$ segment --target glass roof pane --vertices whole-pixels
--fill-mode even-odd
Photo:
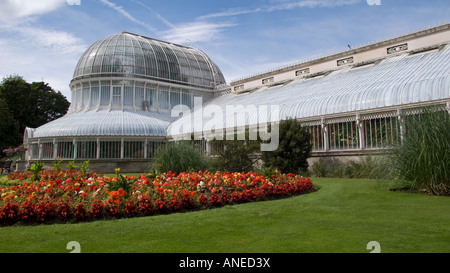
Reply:
[[[93,44],[81,57],[74,72],[74,80],[81,77],[85,78],[88,76],[98,77],[100,73],[108,73],[103,76],[109,77],[111,72],[119,76],[122,74],[129,76],[135,75],[140,77],[144,76],[154,80],[162,79],[190,85],[194,84],[205,87],[212,88],[211,83],[221,84],[225,83],[224,77],[216,65],[203,53],[193,48],[176,45],[129,33],[124,32],[117,34],[111,35],[100,40]]]

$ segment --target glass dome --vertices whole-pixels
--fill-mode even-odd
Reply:
[[[126,32],[110,35],[94,43],[81,57],[75,69],[72,82],[82,79],[94,77],[120,77],[141,78],[212,89],[218,85],[224,84],[225,80],[220,70],[205,53],[197,49],[161,41]]]
[[[79,60],[70,85],[72,92],[70,108],[65,116],[37,128],[30,134],[32,138],[97,137],[166,137],[166,129],[175,118],[171,117],[171,109],[178,105],[192,107],[194,96],[199,96],[205,99],[211,99],[216,91],[216,87],[225,83],[224,77],[218,68],[205,53],[197,49],[161,41],[126,32],[110,35],[96,42],[86,50]]]

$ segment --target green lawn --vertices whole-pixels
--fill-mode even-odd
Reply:
[[[70,252],[66,248],[67,242],[76,241],[80,243],[82,252],[150,252],[241,253],[245,252],[274,253],[282,252],[305,253],[341,252],[348,253],[368,253],[366,246],[369,241],[379,241],[383,253],[450,252],[450,198],[389,191],[385,185],[379,181],[359,179],[348,179],[314,178],[313,183],[321,189],[309,194],[281,200],[251,203],[193,212],[128,219],[72,224],[0,227],[0,252],[18,252],[22,253],[35,252]]]

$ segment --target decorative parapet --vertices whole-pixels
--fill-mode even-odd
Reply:
[[[393,37],[381,39],[356,46],[351,47],[349,46],[344,50],[338,52],[326,54],[313,58],[289,64],[245,77],[234,80],[229,83],[232,87],[250,83],[249,85],[253,87],[257,85],[262,87],[262,80],[275,76],[274,82],[291,77],[291,78],[308,76],[311,74],[321,73],[314,68],[319,67],[324,70],[334,70],[326,63],[334,63],[334,67],[339,67],[354,63],[354,68],[364,64],[375,63],[371,60],[379,61],[387,56],[405,52],[409,52],[413,53],[421,47],[426,48],[435,46],[437,44],[441,44],[449,41],[445,37],[444,32],[450,31],[450,25],[446,21],[445,24],[434,25],[427,28],[420,28],[411,32],[400,34]],[[439,41],[435,41],[432,37],[423,45],[423,38],[435,34],[440,34]],[[369,52],[373,50],[373,54],[360,54]],[[419,39],[422,39],[420,43],[416,43]],[[291,72],[293,76],[286,76]],[[283,75],[281,79],[276,77]]]
[[[387,54],[392,54],[397,53],[403,51],[407,51],[408,49],[408,44],[406,43],[403,44],[387,48]]]
[[[337,60],[337,66],[342,66],[348,64],[350,64],[354,62],[354,58],[352,57],[348,57],[348,58]]]

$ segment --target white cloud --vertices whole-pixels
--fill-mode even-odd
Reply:
[[[45,81],[53,88],[61,91],[70,101],[71,93],[69,87],[69,83],[72,77],[74,69],[81,55],[88,47],[82,40],[68,32],[53,30],[43,29],[27,25],[23,26],[17,26],[0,29],[0,65],[0,78],[7,76],[16,74],[24,77],[28,82],[37,81]]]
[[[36,48],[41,48],[46,50],[50,50],[54,54],[58,55],[75,54],[79,54],[86,50],[87,46],[81,39],[68,32],[40,28],[29,26],[23,26],[17,27],[11,27],[11,31],[15,32],[16,37],[24,44],[31,45]]]
[[[355,4],[359,3],[364,0],[308,0],[296,1],[276,0],[274,4],[263,6],[256,8],[252,9],[234,8],[227,9],[227,10],[198,17],[198,19],[204,19],[222,17],[227,17],[253,13],[266,12],[272,12],[277,11],[290,10],[298,8],[328,8]]]
[[[9,41],[0,42],[0,78],[1,78],[11,75],[18,75],[23,76],[25,80],[29,82],[38,81],[43,81],[49,83],[50,86],[56,90],[60,90],[69,100],[71,96],[69,85],[74,69],[80,55],[72,54],[64,55],[64,56],[56,54],[52,51],[47,50],[43,48],[32,48],[32,46],[20,46],[21,42],[13,43],[13,44]]]
[[[235,8],[231,8],[224,11],[216,13],[214,13],[198,17],[197,19],[205,19],[221,17],[225,17],[241,15],[246,14],[254,13],[262,11],[262,9],[260,8],[251,9]]]
[[[162,22],[167,26],[171,28],[172,28],[176,27],[169,21],[161,15],[153,10],[153,9],[146,5],[140,2],[135,0],[131,0],[131,1],[136,3],[140,5],[150,11]]]
[[[278,5],[274,5],[267,8],[266,11],[271,12],[269,11],[285,10],[289,10],[299,8],[326,8],[350,5],[356,4],[361,2],[364,0],[301,0],[303,1],[299,1],[293,2],[283,1]]]
[[[164,40],[170,41],[174,43],[181,43],[183,44],[187,42],[195,43],[196,42],[208,42],[215,39],[219,38],[221,33],[226,28],[230,27],[235,26],[235,24],[229,23],[220,23],[198,22],[190,22],[183,24],[179,25],[175,25],[174,28],[164,32],[162,35]]]
[[[100,0],[102,3],[111,8],[122,14],[124,16],[133,22],[140,25],[153,32],[156,32],[156,29],[153,27],[144,22],[139,20],[133,16],[123,8],[123,7],[111,2],[107,0]]]
[[[70,90],[68,86],[72,76],[74,68],[80,55],[87,47],[83,40],[68,32],[45,27],[40,27],[37,23],[39,19],[47,14],[55,11],[67,4],[67,0],[0,0],[2,6],[0,10],[0,21],[2,25],[0,29],[0,78],[16,74],[22,76],[29,82],[36,81],[44,81],[49,83],[54,89],[62,91],[64,95],[70,99]]]
[[[40,15],[48,13],[53,11],[59,8],[65,4],[67,0],[6,0],[2,0],[1,3],[2,6],[0,10],[0,20],[4,22],[12,23],[16,23],[26,18]]]

